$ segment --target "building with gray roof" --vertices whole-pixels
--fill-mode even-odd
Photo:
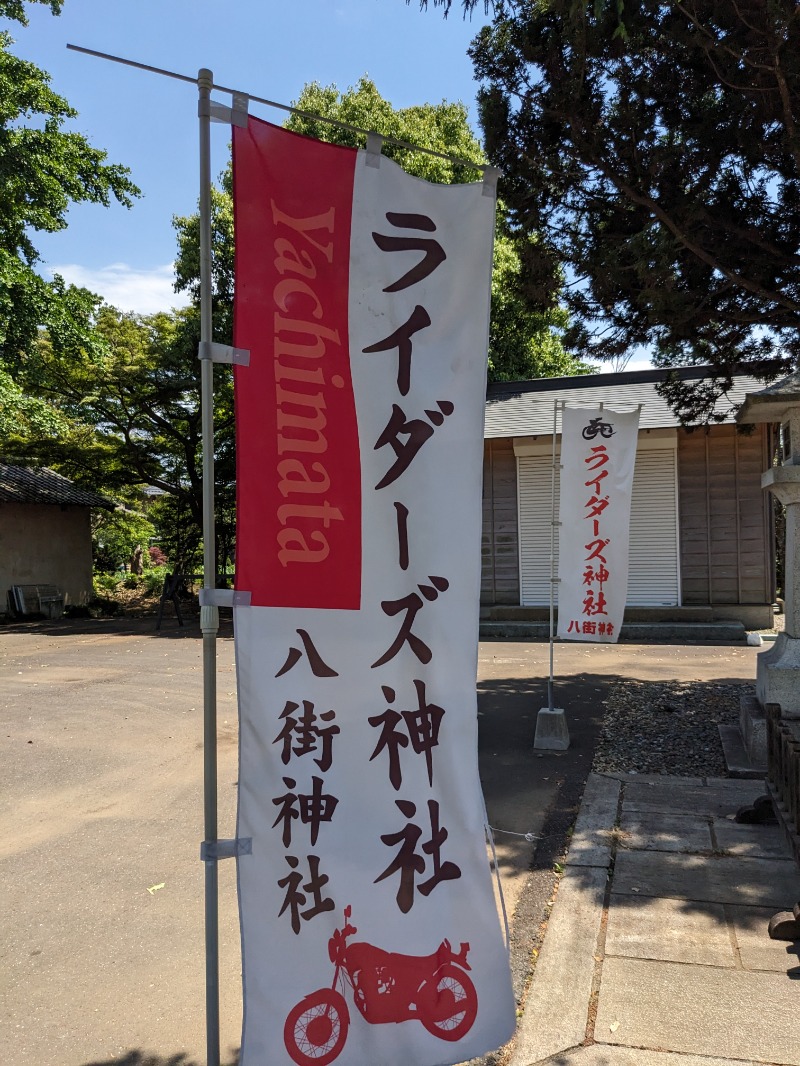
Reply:
[[[85,605],[92,595],[92,547],[90,515],[93,509],[114,509],[114,503],[101,495],[83,489],[53,470],[0,462],[0,612],[19,602],[19,597],[8,599],[10,590],[15,587],[27,590],[23,597],[29,605],[57,599],[65,605]]]
[[[775,593],[773,503],[761,489],[761,473],[771,465],[775,442],[774,427],[764,424],[745,434],[735,427],[736,412],[748,394],[762,390],[764,385],[748,375],[736,375],[731,389],[718,406],[719,424],[688,431],[656,390],[668,371],[649,370],[493,384],[487,390],[484,461],[482,604],[484,618],[544,618],[549,612],[551,580],[550,548],[552,523],[558,520],[560,424],[559,407],[599,407],[609,412],[641,409],[632,499],[626,619],[635,620],[735,620],[750,628],[771,626]],[[681,378],[702,382],[709,370],[701,367],[679,370]],[[555,571],[557,575],[558,540],[555,536]]]

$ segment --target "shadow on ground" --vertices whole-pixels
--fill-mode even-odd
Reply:
[[[502,866],[507,871],[529,874],[511,923],[511,966],[515,995],[520,1002],[531,971],[532,952],[540,948],[549,912],[548,905],[559,877],[555,866],[563,856],[578,810],[603,723],[603,701],[617,677],[583,672],[557,684],[555,704],[566,711],[571,744],[566,752],[539,752],[533,748],[538,710],[548,704],[546,677],[483,679],[478,685],[479,735],[479,770],[490,826],[501,833],[495,839],[508,844]],[[503,832],[522,834],[540,826],[532,858],[529,844],[503,836]],[[489,1066],[498,1060],[492,1055],[474,1062]]]
[[[116,1056],[110,1059],[88,1061],[84,1066],[201,1066],[196,1060],[188,1058],[184,1053],[178,1053],[165,1057],[136,1049],[124,1053],[120,1056]],[[223,1066],[238,1066],[239,1060],[238,1050],[233,1054],[233,1058],[223,1058]]]
[[[569,829],[575,820],[603,725],[604,702],[611,687],[623,678],[615,674],[598,674],[583,672],[557,682],[554,703],[565,710],[570,738],[568,751],[536,751],[534,745],[538,709],[548,706],[547,679],[543,677],[487,679],[478,683],[479,739],[479,771],[490,824],[502,833],[525,833],[545,814],[531,869],[550,873],[566,847]],[[521,847],[520,860],[530,867],[530,859]]]
[[[504,868],[529,875],[511,925],[511,961],[515,993],[520,1000],[530,974],[533,955],[541,946],[564,855],[601,736],[605,702],[612,688],[629,676],[581,672],[557,682],[554,705],[565,708],[571,743],[567,752],[537,752],[533,747],[538,709],[547,705],[547,678],[490,678],[479,683],[479,765],[489,821],[493,828],[521,834],[529,830],[534,817],[544,818],[533,855],[521,844],[506,848]],[[627,850],[620,834],[614,841],[617,858],[630,855],[635,862],[659,862],[676,866],[675,896],[683,895],[685,886],[677,881],[692,877],[690,899],[681,899],[678,905],[683,912],[708,911],[703,899],[715,898],[712,889],[724,866],[731,893],[729,905],[746,904],[741,920],[746,926],[766,918],[747,915],[750,906],[768,906],[775,911],[792,906],[800,896],[800,881],[793,863],[743,857],[717,845],[706,855],[680,854],[674,843],[663,841],[663,851],[650,852],[643,858]],[[649,904],[646,889],[641,890],[643,871],[631,871],[635,886],[623,901],[630,909],[643,909]],[[740,795],[721,796],[713,815],[729,826],[742,802]],[[764,862],[774,874],[774,898],[763,899]],[[719,677],[706,682],[710,687],[749,684],[738,677]],[[798,953],[798,944],[787,945],[787,963],[793,963]],[[765,790],[762,782],[752,781],[752,800]],[[573,878],[581,879],[582,869],[572,869]],[[797,968],[787,970],[789,978],[797,976]]]
[[[184,611],[184,625],[180,626],[172,616],[163,619],[160,630],[156,629],[157,620],[155,614],[138,617],[61,619],[52,621],[33,619],[28,621],[4,620],[0,623],[0,632],[27,633],[56,638],[83,636],[133,636],[175,639],[200,639],[199,617],[189,611]],[[231,609],[222,608],[220,612],[219,638],[232,638],[233,632]]]

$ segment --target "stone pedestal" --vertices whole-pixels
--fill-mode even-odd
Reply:
[[[756,688],[757,698],[763,707],[770,703],[780,704],[782,717],[789,719],[800,719],[800,554],[800,466],[787,465],[770,469],[762,476],[762,486],[770,491],[785,505],[786,513],[785,584],[784,592],[785,632],[779,635],[773,647],[758,656]]]
[[[758,655],[756,689],[757,699],[765,713],[768,787],[779,820],[786,830],[800,862],[800,370],[758,393],[748,395],[737,417],[743,424],[770,422],[779,426],[778,443],[781,465],[771,467],[762,477],[762,487],[772,492],[785,507],[786,528],[784,594],[785,629],[772,648]],[[778,915],[775,928],[786,926],[785,915]]]
[[[758,655],[757,664],[756,695],[762,707],[772,702],[780,705],[782,717],[788,719],[800,719],[800,641],[781,632],[771,649]]]

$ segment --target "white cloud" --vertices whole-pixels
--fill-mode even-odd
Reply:
[[[173,290],[174,276],[174,267],[171,263],[148,270],[135,269],[124,263],[116,263],[96,269],[91,269],[75,264],[50,265],[48,270],[52,274],[60,274],[67,283],[86,288],[100,295],[110,304],[124,311],[149,314],[187,305],[189,301],[185,293],[177,293]]]

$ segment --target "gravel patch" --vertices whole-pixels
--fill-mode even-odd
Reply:
[[[740,698],[753,687],[746,684],[719,685],[702,682],[647,682],[627,680],[614,684],[605,703],[604,721],[592,768],[596,772],[648,773],[680,776],[727,777],[727,770],[717,725],[738,723]]]

